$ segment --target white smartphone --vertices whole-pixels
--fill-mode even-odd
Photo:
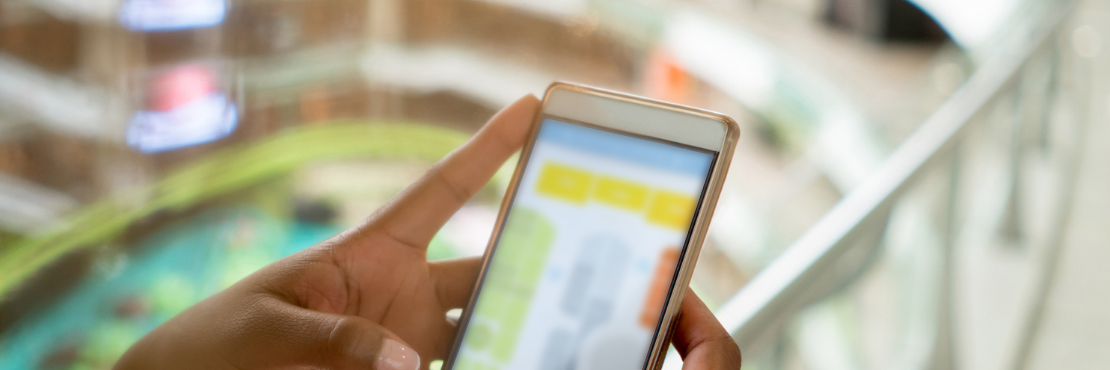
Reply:
[[[662,364],[673,325],[692,272],[739,133],[738,125],[725,115],[579,85],[556,83],[548,89],[503,204],[472,298],[460,321],[458,337],[443,368],[462,370],[627,370],[656,369]]]

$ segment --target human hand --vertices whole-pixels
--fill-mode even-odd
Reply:
[[[426,248],[436,232],[473,194],[483,187],[506,160],[521,147],[540,102],[530,94],[499,112],[468,142],[441,161],[415,183],[363,223],[317,245],[272,264],[176,316],[140,340],[117,362],[116,369],[202,369],[311,368],[398,370],[426,369],[429,360],[443,358],[452,345],[456,330],[446,319],[446,311],[467,305],[480,265],[480,258],[435,262],[426,261]]]

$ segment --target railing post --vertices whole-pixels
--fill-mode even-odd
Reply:
[[[937,305],[937,321],[936,336],[932,356],[926,369],[935,370],[953,370],[957,368],[953,321],[954,314],[955,270],[955,248],[957,241],[957,228],[963,154],[963,140],[954,143],[949,165],[950,169],[946,199],[939,224],[942,237],[941,279]]]
[[[1024,65],[1018,73],[1014,94],[1012,98],[1012,105],[1013,113],[1010,135],[1010,144],[1008,156],[1009,161],[1008,184],[1008,193],[1003,215],[1003,220],[999,232],[1002,237],[1014,247],[1022,246],[1024,239],[1024,235],[1022,194],[1024,190],[1022,186],[1024,173],[1023,168],[1023,138],[1026,114],[1024,105],[1028,98],[1025,90],[1028,88],[1028,65]]]
[[[1057,195],[1059,209],[1049,222],[1048,235],[1045,240],[1045,251],[1040,263],[1040,273],[1034,284],[1030,305],[1019,325],[1018,337],[1006,370],[1028,370],[1030,360],[1042,328],[1044,316],[1048,301],[1055,283],[1066,233],[1073,211],[1081,166],[1084,158],[1087,141],[1085,134],[1096,116],[1094,109],[1101,106],[1102,101],[1093,101],[1102,97],[1092,93],[1096,90],[1091,78],[1095,76],[1093,63],[1086,62],[1076,63],[1077,77],[1074,82],[1078,102],[1073,104],[1076,145],[1067,151],[1062,173],[1063,183]],[[1062,52],[1056,46],[1052,51],[1058,55]],[[1058,78],[1055,83],[1060,83]]]

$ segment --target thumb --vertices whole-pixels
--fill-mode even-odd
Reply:
[[[261,351],[270,354],[272,360],[283,357],[286,364],[292,363],[315,367],[320,366],[337,369],[408,370],[419,370],[421,363],[418,353],[397,336],[378,324],[361,317],[318,312],[280,302],[275,304],[274,311],[277,321],[260,325],[281,326],[288,329],[278,330],[273,341],[260,341],[260,345],[270,347]]]
[[[318,314],[324,317],[326,328],[330,328],[327,338],[318,338],[320,360],[318,364],[344,369],[403,370],[419,370],[421,363],[418,353],[395,335],[379,325],[361,317],[323,314]]]

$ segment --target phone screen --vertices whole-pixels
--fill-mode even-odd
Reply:
[[[462,370],[511,369],[563,370],[642,369],[653,340],[711,170],[717,153],[547,118],[542,121],[537,138],[520,181],[460,345],[452,368]]]

